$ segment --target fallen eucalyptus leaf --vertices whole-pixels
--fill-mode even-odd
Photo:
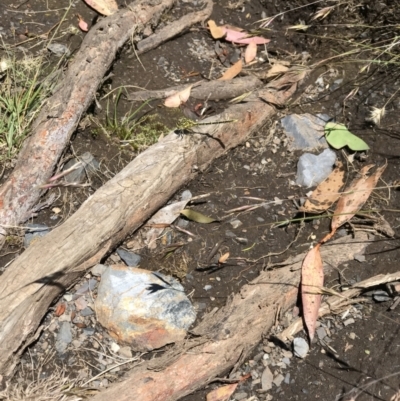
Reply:
[[[185,209],[180,211],[180,213],[190,220],[198,223],[209,224],[209,223],[218,221],[217,219],[211,218],[202,214],[202,213],[195,211],[191,209]]]

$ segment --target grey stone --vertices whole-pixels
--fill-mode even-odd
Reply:
[[[80,311],[81,316],[85,317],[90,316],[94,314],[94,311],[89,307],[87,307]]]
[[[67,46],[57,43],[50,43],[47,47],[47,49],[56,55],[60,57],[64,55],[65,55],[68,57],[71,53]]]
[[[303,154],[300,158],[298,162],[297,169],[297,176],[296,183],[301,186],[308,187],[315,186],[327,178],[332,171],[336,160],[336,153],[330,149],[325,149],[321,154],[315,155],[308,153]]]
[[[347,326],[355,323],[355,320],[352,318],[348,318],[350,319],[347,319],[343,322],[344,326]]]
[[[46,235],[50,232],[50,230],[48,226],[43,224],[26,224],[27,230],[24,237],[24,247],[27,248],[36,236],[37,239]]]
[[[377,302],[386,302],[391,300],[392,299],[386,291],[382,290],[375,290],[373,294],[373,299]]]
[[[127,251],[119,247],[116,251],[120,258],[125,262],[127,266],[134,267],[138,266],[141,260],[141,256],[132,252]]]
[[[188,329],[196,317],[196,312],[190,301],[185,294],[182,285],[175,279],[157,272],[153,272],[137,268],[127,267],[121,264],[108,267],[102,276],[98,291],[98,295],[95,302],[98,321],[108,330],[110,335],[120,343],[130,344],[136,350],[151,350],[183,339]]]
[[[96,329],[88,327],[90,328],[84,328],[82,329],[82,333],[86,336],[93,336],[95,332],[95,330]]]
[[[127,346],[124,346],[120,348],[118,352],[119,354],[120,355],[124,357],[129,359],[132,358],[132,352],[131,348]]]
[[[101,264],[97,264],[91,269],[91,273],[95,276],[101,276],[107,267],[106,265]]]
[[[282,374],[278,374],[274,379],[273,382],[277,387],[281,387],[280,386],[282,383],[284,379],[284,376]]]
[[[271,371],[267,365],[264,370],[261,377],[261,382],[262,390],[267,391],[271,389],[272,388],[273,376],[273,375]]]
[[[186,190],[184,191],[183,191],[181,195],[181,199],[182,201],[189,200],[192,198],[192,194],[190,190]]]
[[[71,324],[68,322],[63,322],[60,324],[60,328],[57,334],[56,343],[55,342],[55,347],[58,353],[62,354],[66,351],[68,344],[72,342],[72,337]]]
[[[67,162],[63,167],[63,171],[67,170],[79,163],[79,165],[64,177],[65,181],[69,183],[80,183],[85,180],[87,176],[93,175],[93,173],[99,170],[100,165],[98,161],[94,157],[91,153],[86,152],[80,156],[79,159],[72,159]]]
[[[240,401],[244,399],[248,398],[248,394],[244,392],[238,392],[234,394],[234,399],[238,401]]]
[[[290,373],[287,373],[284,380],[285,384],[290,384]]]
[[[324,136],[324,128],[327,121],[331,118],[324,114],[318,114],[315,116],[307,113],[300,115],[294,114],[286,116],[280,120],[284,130],[284,131],[290,140],[288,148],[292,151],[295,150],[314,150],[320,148],[327,148],[328,146]]]
[[[325,338],[327,334],[325,328],[323,327],[319,327],[318,329],[317,327],[316,333],[319,339],[321,340]]]
[[[243,224],[240,220],[236,219],[231,221],[230,222],[231,226],[235,229],[242,225]]]
[[[309,349],[309,346],[306,340],[300,337],[296,337],[293,341],[293,349],[295,356],[299,357],[300,358],[305,358],[308,353]]]

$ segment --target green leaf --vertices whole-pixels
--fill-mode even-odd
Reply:
[[[191,209],[185,209],[180,211],[180,213],[190,220],[198,223],[202,223],[207,224],[213,222],[218,221],[217,219],[211,218]]]
[[[347,129],[345,125],[332,122],[328,122],[325,126],[325,136],[327,141],[332,147],[336,149],[340,149],[347,146],[354,151],[364,151],[369,149],[369,146],[360,138],[353,134]]]

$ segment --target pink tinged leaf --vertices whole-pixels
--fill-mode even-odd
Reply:
[[[226,29],[226,33],[225,40],[231,42],[241,44],[247,44],[254,43],[258,45],[259,44],[266,44],[270,42],[270,40],[259,36],[249,37],[249,34],[245,32],[241,32],[230,29]]]
[[[115,0],[84,0],[88,5],[99,13],[107,16],[112,14],[118,11],[118,6]]]
[[[165,99],[164,104],[167,107],[174,108],[178,107],[182,104],[186,103],[190,96],[191,90],[193,85],[191,85],[186,88],[185,89],[170,96]]]
[[[245,60],[246,64],[250,63],[252,61],[256,58],[257,52],[257,45],[255,42],[251,42],[246,48],[245,53]]]
[[[321,290],[324,280],[322,259],[320,253],[320,244],[318,244],[307,253],[302,265],[301,290],[303,313],[305,324],[309,333],[310,341],[314,338],[319,309],[321,304]]]
[[[79,20],[78,25],[81,30],[85,32],[87,32],[89,30],[88,25],[84,19],[79,15],[78,16]]]

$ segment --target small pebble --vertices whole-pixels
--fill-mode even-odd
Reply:
[[[290,373],[287,373],[284,380],[285,384],[290,384]]]
[[[352,318],[348,318],[350,319],[347,319],[343,322],[344,326],[347,326],[355,323],[355,320]]]
[[[278,374],[274,379],[273,382],[277,387],[281,387],[280,386],[284,379],[284,376],[282,374]]]
[[[356,338],[356,334],[353,332],[352,331],[349,335],[349,338],[353,340]]]
[[[116,353],[119,352],[119,351],[121,348],[117,343],[113,342],[110,345],[110,347],[112,351],[112,352]]]
[[[242,225],[243,224],[240,220],[236,219],[237,220],[234,220],[230,222],[231,226],[235,229]]]
[[[262,390],[266,391],[272,389],[273,375],[269,367],[266,367],[263,372],[261,378],[261,382]]]
[[[300,337],[298,337],[293,340],[293,348],[295,356],[299,357],[300,358],[305,358],[309,350],[309,346],[307,342],[307,341]]]

